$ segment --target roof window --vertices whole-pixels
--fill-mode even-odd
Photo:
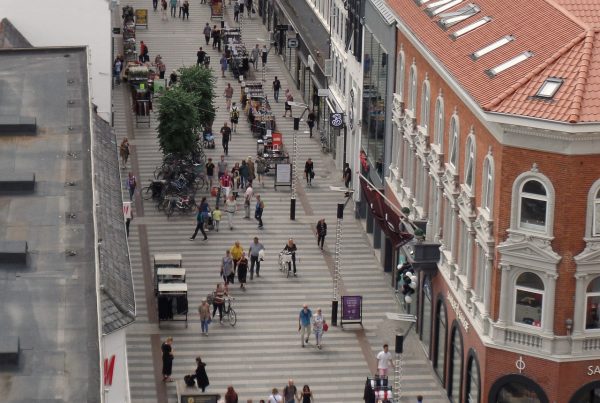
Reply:
[[[544,82],[538,90],[535,96],[548,99],[553,98],[556,93],[564,82],[563,78],[553,77],[548,77]]]
[[[504,71],[524,61],[533,56],[533,52],[529,51],[526,51],[511,59],[493,68],[486,70],[486,74],[492,78]]]
[[[507,35],[502,38],[483,48],[471,54],[471,59],[476,60],[498,48],[511,42],[515,39],[513,35]]]
[[[418,6],[422,6],[422,5],[427,3],[431,0],[415,0],[415,2]]]
[[[492,21],[492,17],[486,16],[481,19],[474,22],[460,29],[449,35],[451,39],[455,40],[464,35],[476,29],[477,28],[482,26],[491,21]]]
[[[452,26],[467,19],[476,14],[480,11],[480,7],[472,3],[468,5],[457,10],[453,12],[446,13],[440,14],[440,19],[438,23],[443,29],[447,29]]]
[[[464,0],[439,0],[427,6],[425,10],[427,14],[431,17],[435,16],[461,3]]]

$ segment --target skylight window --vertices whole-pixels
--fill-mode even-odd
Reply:
[[[476,60],[489,53],[511,42],[515,39],[513,35],[508,35],[504,37],[481,49],[471,54],[471,59]]]
[[[564,82],[565,81],[561,78],[554,77],[550,77],[544,81],[544,82],[538,90],[536,97],[546,98],[548,99],[553,98],[556,93]]]
[[[431,17],[435,16],[463,2],[463,0],[441,0],[427,6],[425,10],[429,15]]]
[[[431,0],[415,0],[415,1],[418,6],[422,6],[422,5],[427,3]]]
[[[460,29],[449,35],[451,39],[455,40],[464,35],[482,26],[491,21],[492,21],[492,17],[486,16],[481,19],[474,22]]]
[[[438,23],[443,29],[447,29],[452,26],[467,19],[476,14],[480,11],[480,8],[476,5],[472,3],[456,11],[447,13],[440,14],[440,19]]]
[[[526,51],[511,59],[493,68],[486,70],[486,74],[492,78],[504,71],[524,61],[533,56],[533,52],[529,51]]]

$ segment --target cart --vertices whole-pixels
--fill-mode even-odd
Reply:
[[[268,132],[264,139],[257,140],[257,155],[261,157],[265,160],[265,166],[266,170],[265,173],[273,170],[274,172],[276,164],[285,164],[289,163],[289,156],[284,147],[282,134],[277,132],[271,133]]]
[[[188,287],[186,283],[158,283],[157,301],[158,307],[158,325],[165,321],[178,321],[185,322],[186,329],[188,325]]]

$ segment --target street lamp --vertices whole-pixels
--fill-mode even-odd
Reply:
[[[337,210],[336,235],[334,264],[333,293],[331,316],[332,317],[331,322],[333,326],[337,326],[339,290],[339,283],[341,276],[341,250],[342,230],[343,212],[351,197],[350,197],[353,191],[346,188],[330,186],[330,191],[343,192],[346,199],[344,203],[337,203]]]
[[[386,313],[386,317],[391,320],[411,323],[409,327],[404,334],[396,334],[394,377],[394,386],[393,391],[394,397],[394,401],[400,402],[401,379],[402,373],[402,361],[401,356],[403,352],[403,344],[405,339],[416,322],[416,316],[409,314]]]
[[[308,105],[301,103],[292,101],[287,103],[291,106],[305,108],[299,118],[294,118],[293,143],[293,152],[291,184],[290,214],[290,219],[295,220],[296,205],[297,169],[298,150],[297,137],[297,132],[299,129],[299,123],[301,119],[304,114],[308,109]]]

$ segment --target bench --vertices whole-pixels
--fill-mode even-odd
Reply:
[[[0,172],[0,192],[33,192],[35,187],[35,173],[31,173]]]
[[[5,364],[11,364],[16,365],[19,363],[20,347],[20,341],[19,337],[15,336],[9,337],[4,336],[0,338],[0,365]]]
[[[37,123],[35,117],[13,116],[0,116],[0,135],[35,135],[37,132]]]
[[[28,246],[26,241],[5,241],[0,240],[0,264],[20,264],[24,265],[27,261],[27,254]]]

